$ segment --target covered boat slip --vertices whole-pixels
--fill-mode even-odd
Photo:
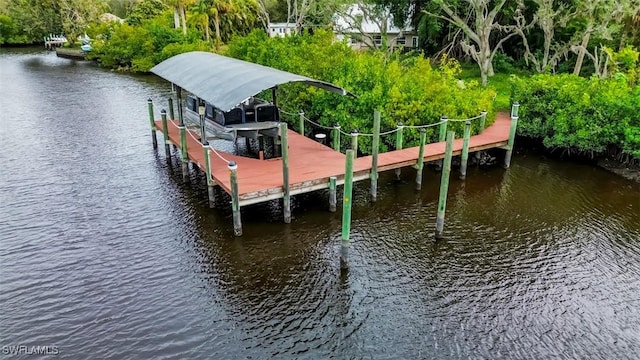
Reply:
[[[280,119],[277,103],[277,86],[292,82],[298,82],[318,87],[342,95],[352,95],[344,89],[329,83],[244,61],[206,52],[188,52],[168,59],[152,68],[151,72],[171,82],[176,91],[178,106],[178,117],[180,124],[184,124],[185,117],[189,122],[199,124],[201,131],[209,131],[206,137],[212,136],[216,138],[234,141],[239,137],[257,139],[262,136],[277,138]],[[273,104],[253,97],[259,92],[272,89]],[[190,94],[183,100],[183,90]],[[183,112],[183,101],[186,106]]]

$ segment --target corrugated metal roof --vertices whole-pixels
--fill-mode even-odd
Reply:
[[[171,82],[213,105],[223,111],[229,111],[246,99],[274,86],[291,82],[301,82],[343,95],[353,95],[342,88],[326,82],[252,63],[207,52],[189,52],[174,56],[153,67],[151,72]]]

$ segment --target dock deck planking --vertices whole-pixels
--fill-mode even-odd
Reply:
[[[345,155],[291,130],[288,130],[290,191],[292,195],[328,188],[330,177],[336,176],[339,184],[344,183]],[[235,155],[217,150],[226,160],[235,161],[238,166],[238,185],[240,206],[267,201],[283,197],[283,179],[282,162],[280,158],[262,160]],[[496,121],[481,134],[470,137],[469,152],[505,147],[509,136],[510,123],[509,114],[499,112]],[[380,172],[413,165],[417,162],[419,146],[381,153],[378,157],[378,171]],[[230,177],[226,162],[212,152],[210,158],[211,173],[214,182],[230,194]],[[190,161],[197,163],[201,169],[205,169],[204,152],[197,133],[190,131],[191,136],[187,135],[187,148]],[[356,159],[354,165],[354,181],[367,179],[371,170],[372,156],[364,156]],[[444,158],[445,142],[438,142],[425,145],[424,160],[428,162]],[[179,128],[173,119],[168,124],[168,132],[170,141],[180,148]],[[462,139],[456,139],[454,143],[454,155],[459,155],[462,150]],[[156,127],[162,131],[162,121],[155,121]]]

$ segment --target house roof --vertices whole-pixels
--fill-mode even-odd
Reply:
[[[346,90],[338,86],[326,82],[248,62],[207,52],[196,51],[180,54],[172,57],[153,67],[151,72],[171,82],[213,105],[223,111],[229,111],[246,99],[259,93],[264,90],[272,88],[282,84],[293,82],[299,82],[318,87],[338,94],[354,96]]]

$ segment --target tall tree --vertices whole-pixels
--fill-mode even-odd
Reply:
[[[533,15],[533,19],[529,21],[525,17],[523,9],[525,8],[524,1],[521,0],[518,9],[514,15],[515,24],[511,28],[521,37],[524,50],[524,59],[527,63],[531,62],[537,72],[542,73],[549,70],[554,71],[560,59],[568,53],[570,48],[570,42],[559,42],[555,37],[556,29],[565,27],[569,21],[573,19],[574,15],[574,9],[569,8],[565,3],[554,0],[531,0],[536,7]],[[533,33],[534,26],[542,30],[543,38],[542,52],[532,51],[528,37]]]
[[[597,55],[597,50],[594,50],[594,54],[589,53],[589,43],[593,37],[598,37],[604,39],[611,39],[612,33],[617,30],[617,26],[612,26],[613,24],[620,23],[625,17],[635,13],[640,9],[640,2],[636,0],[621,1],[615,0],[592,0],[580,2],[576,14],[582,21],[582,26],[576,33],[575,43],[571,46],[571,50],[577,54],[577,58],[573,73],[578,76],[581,71],[585,55],[595,60]]]
[[[461,44],[463,50],[474,59],[478,65],[481,73],[482,84],[486,86],[488,76],[494,76],[492,61],[494,56],[503,43],[516,34],[512,29],[505,25],[498,23],[498,16],[503,9],[506,0],[461,0],[457,6],[458,1],[452,0],[439,0],[440,13],[434,13],[427,10],[423,10],[426,14],[445,20],[461,30],[467,36]]]

